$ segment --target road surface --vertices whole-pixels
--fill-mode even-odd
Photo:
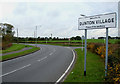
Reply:
[[[63,74],[68,68],[68,67],[71,63],[73,60],[73,53],[72,49],[65,47],[58,46],[46,45],[42,45],[38,44],[37,46],[41,48],[40,50],[34,53],[21,57],[3,62],[2,63],[2,75],[0,77],[2,77],[2,81],[5,82],[55,82],[60,79],[60,78]],[[30,44],[33,45],[35,44]]]

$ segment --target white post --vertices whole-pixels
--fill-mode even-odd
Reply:
[[[87,49],[87,29],[85,29],[85,50],[84,63],[84,76],[86,76],[86,61]]]
[[[106,28],[106,52],[105,65],[105,76],[107,76],[107,69],[108,57],[108,28]]]
[[[82,52],[83,50],[83,35],[82,37]]]
[[[47,43],[47,37],[46,39],[46,45]]]
[[[18,43],[18,27],[17,29],[17,45]]]

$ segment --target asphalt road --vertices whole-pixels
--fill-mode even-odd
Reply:
[[[2,81],[5,82],[56,82],[63,74],[71,63],[71,62],[73,59],[73,54],[72,49],[65,47],[58,46],[46,45],[42,45],[38,44],[37,47],[38,45],[41,49],[38,51],[34,53],[21,57],[14,59],[8,61],[2,62],[2,75],[0,77],[2,77]]]

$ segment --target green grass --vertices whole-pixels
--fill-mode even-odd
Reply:
[[[60,46],[64,46],[75,47],[81,47],[81,45],[68,44],[61,44],[49,43],[45,44],[47,43],[37,43],[39,44],[52,45]]]
[[[29,45],[17,44],[13,44],[11,47],[5,50],[2,50],[2,53],[6,53],[14,51],[17,51],[22,49],[26,47],[31,47]]]
[[[75,50],[77,53],[77,60],[73,69],[64,82],[69,82],[67,83],[72,82],[104,82],[104,63],[103,59],[102,59],[97,55],[88,51],[87,52],[87,57],[86,72],[86,78],[84,75],[84,51],[81,51],[81,49],[75,49]]]
[[[90,43],[105,43],[105,40],[103,39],[87,39],[87,42]],[[47,42],[53,42],[53,43],[56,42],[69,42],[68,40],[51,40],[53,41],[49,40]],[[112,43],[113,44],[117,42],[117,39],[109,39],[109,43]],[[82,42],[82,40],[71,40],[70,42],[78,42]],[[46,42],[45,40],[40,40],[42,41],[37,41],[40,42]],[[26,41],[29,42],[36,42],[34,41]],[[84,43],[84,40],[83,41]],[[24,42],[24,41],[23,40],[23,42]]]
[[[6,55],[2,56],[2,58],[0,58],[0,60],[5,60],[13,58],[24,55],[34,52],[40,49],[39,47],[29,46],[33,48],[28,50],[27,50],[17,53]]]

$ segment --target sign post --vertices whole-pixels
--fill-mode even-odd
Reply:
[[[84,56],[85,54],[84,59],[84,76],[86,76],[86,61],[87,49],[87,29],[85,29],[85,52]]]
[[[105,65],[105,76],[107,76],[107,69],[108,57],[108,28],[106,28],[106,52]]]
[[[84,64],[84,76],[86,76],[86,62],[87,48],[87,30],[90,29],[101,29],[106,28],[106,50],[105,65],[105,76],[107,76],[107,70],[108,56],[108,28],[116,28],[116,13],[111,13],[107,14],[102,14],[93,16],[83,17],[78,19],[78,30],[85,30],[85,49]]]

